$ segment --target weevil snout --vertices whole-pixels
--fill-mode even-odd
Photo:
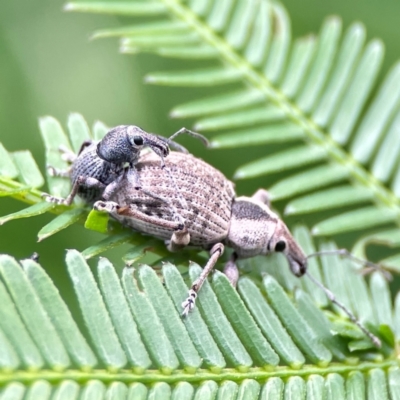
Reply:
[[[279,220],[273,237],[270,244],[272,250],[283,253],[286,257],[288,261],[290,268],[292,272],[295,276],[300,277],[306,273],[307,267],[307,258],[301,248],[297,243],[293,237],[284,223],[280,220]]]
[[[307,268],[307,261],[304,257],[304,259],[292,257],[291,255],[287,255],[287,257],[291,271],[295,276],[299,277],[303,276],[306,272]]]
[[[161,139],[163,139],[156,143],[153,143],[153,148],[155,151],[156,152],[158,151],[160,156],[167,157],[169,154],[170,153],[170,149],[168,143],[164,138],[159,138]]]

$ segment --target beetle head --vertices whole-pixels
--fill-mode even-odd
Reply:
[[[97,155],[102,159],[111,163],[118,164],[128,163],[135,165],[138,159],[141,151],[144,147],[150,147],[162,159],[169,154],[169,147],[166,139],[162,137],[148,133],[136,126],[132,125],[121,125],[111,129],[97,145]]]

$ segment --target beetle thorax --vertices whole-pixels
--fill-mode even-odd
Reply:
[[[243,258],[252,257],[261,254],[265,254],[269,252],[270,248],[269,244],[274,234],[278,221],[278,217],[270,210],[268,206],[254,199],[247,197],[239,197],[233,201],[230,229],[225,243],[234,249],[239,258]]]

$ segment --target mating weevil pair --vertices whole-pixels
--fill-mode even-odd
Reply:
[[[62,176],[71,178],[72,188],[70,193],[65,199],[44,193],[42,197],[49,201],[57,204],[70,205],[77,194],[89,204],[102,198],[107,199],[117,190],[123,178],[127,177],[131,185],[136,189],[141,189],[140,181],[134,165],[137,163],[142,149],[147,147],[154,151],[161,161],[161,170],[165,167],[164,159],[169,153],[169,145],[179,151],[188,153],[184,147],[172,140],[180,134],[188,134],[200,139],[207,147],[208,143],[206,138],[185,128],[179,130],[167,139],[161,136],[149,133],[134,125],[120,125],[108,131],[104,138],[99,142],[85,141],[77,155],[66,149],[59,149],[64,152],[63,157],[72,164],[68,171],[58,171],[49,165],[49,172],[55,176]],[[147,191],[148,195],[157,198],[157,195]],[[172,183],[175,180],[170,176]]]
[[[133,184],[128,175],[117,170],[111,179],[107,177],[103,183],[111,181],[108,185],[119,184],[102,197],[107,201],[99,200],[94,203],[94,208],[106,212],[125,225],[138,231],[164,240],[170,251],[177,251],[187,246],[199,247],[210,251],[210,257],[198,279],[191,286],[188,297],[183,303],[183,315],[187,315],[195,306],[195,301],[203,283],[224,251],[225,245],[234,249],[232,256],[225,266],[224,272],[235,287],[239,276],[236,260],[276,252],[283,253],[287,258],[291,271],[299,277],[305,274],[325,292],[330,300],[346,312],[350,318],[373,342],[376,346],[380,346],[380,340],[366,329],[345,306],[340,303],[331,292],[307,272],[307,258],[282,220],[270,210],[268,195],[265,190],[260,189],[251,197],[236,197],[233,184],[219,171],[203,161],[187,153],[171,152],[165,160],[166,169],[160,168],[159,160],[160,154],[156,152],[140,155],[138,151],[131,167],[140,182],[140,189]],[[83,159],[77,158],[72,167],[72,171],[80,168]],[[104,142],[107,151],[114,152],[113,146],[115,142]],[[84,186],[83,195],[87,201]],[[73,184],[75,175],[71,175]]]
[[[125,225],[138,231],[164,240],[170,251],[176,251],[188,246],[200,247],[210,251],[210,257],[198,279],[192,283],[188,298],[182,303],[184,316],[193,309],[197,295],[203,283],[224,251],[224,246],[229,246],[234,250],[229,261],[225,265],[224,272],[235,287],[239,275],[235,260],[275,252],[281,252],[287,257],[291,271],[299,277],[305,274],[325,292],[329,299],[345,311],[353,322],[360,327],[376,346],[380,345],[379,339],[366,329],[345,306],[340,303],[331,292],[307,272],[307,258],[284,223],[269,207],[268,193],[260,188],[252,197],[236,197],[233,185],[222,173],[203,161],[188,154],[171,152],[166,160],[166,164],[179,187],[178,195],[158,166],[157,157],[151,153],[143,155],[135,166],[144,189],[149,190],[156,190],[157,195],[170,201],[174,207],[173,209],[164,201],[159,201],[146,195],[145,191],[134,190],[127,181],[107,202],[99,201],[93,205],[98,210],[105,211]],[[180,196],[184,197],[187,207],[181,207]],[[176,212],[181,217],[177,221]]]

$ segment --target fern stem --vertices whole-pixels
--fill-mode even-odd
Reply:
[[[21,183],[7,178],[1,177],[0,180],[0,192],[12,193],[8,197],[12,197],[29,204],[35,204],[43,201],[41,194],[43,193],[35,189],[29,188],[26,190],[24,190],[25,185]],[[60,214],[61,212],[54,212]]]
[[[306,377],[313,374],[317,374],[323,376],[333,373],[344,375],[354,371],[367,372],[373,369],[387,369],[391,367],[400,367],[400,362],[397,360],[388,360],[381,362],[366,362],[355,365],[331,364],[327,367],[323,368],[318,368],[314,366],[305,366],[300,370],[291,369],[287,367],[278,367],[271,372],[261,368],[252,368],[245,372],[229,368],[223,369],[220,373],[216,374],[210,371],[204,369],[200,369],[194,374],[188,373],[182,370],[176,370],[170,375],[161,374],[158,370],[148,370],[143,374],[136,374],[130,370],[122,370],[115,372],[100,369],[96,369],[91,371],[73,370],[66,370],[61,372],[50,370],[43,370],[32,372],[19,370],[8,373],[4,373],[0,375],[0,385],[4,386],[12,382],[20,382],[25,384],[29,384],[41,379],[45,380],[51,383],[58,383],[63,380],[72,380],[78,382],[86,382],[93,379],[102,381],[105,384],[117,381],[128,383],[140,382],[146,384],[151,384],[157,382],[164,382],[168,384],[173,384],[183,381],[193,383],[199,383],[206,380],[219,381],[229,380],[237,382],[240,382],[246,379],[252,379],[263,382],[272,377],[288,378],[294,376],[301,376]]]

